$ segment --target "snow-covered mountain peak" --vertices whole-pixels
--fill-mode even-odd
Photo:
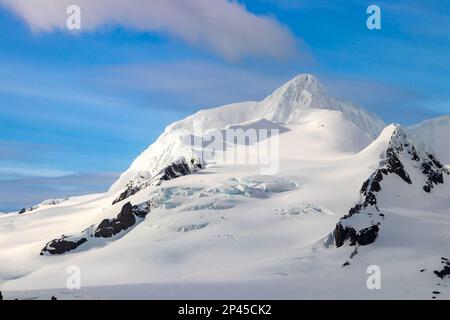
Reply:
[[[330,102],[322,86],[316,78],[309,74],[302,74],[297,76],[276,90],[262,102],[267,106],[264,115],[266,118],[276,122],[285,123],[292,123],[298,121],[301,116],[305,111],[305,109],[313,107],[323,109],[332,109],[330,106]]]
[[[324,112],[317,111],[329,110],[339,113],[343,117],[336,117],[334,124],[339,127],[336,122],[344,122],[348,120],[353,123],[342,126],[348,128],[353,124],[362,131],[358,134],[369,140],[376,138],[385,126],[383,121],[358,106],[330,97],[316,78],[310,74],[301,74],[289,81],[261,102],[250,102],[238,103],[200,111],[167,127],[159,139],[139,156],[130,167],[112,187],[111,191],[116,192],[125,188],[134,188],[138,185],[146,184],[157,175],[163,174],[164,170],[176,161],[180,160],[190,167],[188,171],[192,172],[197,169],[190,164],[193,159],[196,163],[205,164],[202,159],[198,159],[191,144],[185,142],[191,140],[191,136],[200,137],[235,126],[248,128],[250,123],[261,129],[262,123],[268,129],[282,125],[299,125],[312,122],[323,123]]]
[[[298,101],[298,97],[300,97],[304,92],[308,92],[312,97],[318,98],[326,96],[325,90],[317,78],[310,74],[300,74],[295,77],[273,92],[270,96],[265,99],[265,101],[269,101],[275,98],[281,97],[294,99],[294,104]]]
[[[316,78],[310,74],[302,74],[297,76],[275,91],[262,102],[265,108],[263,115],[265,118],[278,123],[293,124],[301,122],[304,115],[311,109],[322,109],[340,111],[346,118],[354,123],[368,134],[372,138],[377,137],[385,125],[381,119],[358,106],[343,100],[331,97],[326,92],[324,88]]]
[[[383,130],[377,139],[377,141],[385,141],[389,142],[396,134],[398,132],[403,132],[403,131],[402,127],[398,124],[392,123],[394,124],[387,125]]]

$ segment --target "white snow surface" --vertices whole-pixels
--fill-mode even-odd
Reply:
[[[413,299],[450,298],[449,279],[438,279],[433,271],[442,269],[441,257],[449,257],[448,242],[450,238],[450,178],[445,176],[445,183],[435,186],[430,194],[422,190],[424,179],[418,168],[408,162],[405,167],[414,182],[410,186],[394,174],[383,179],[379,200],[380,210],[386,215],[377,242],[360,248],[348,267],[342,267],[356,247],[345,246],[336,249],[330,236],[340,218],[361,200],[360,188],[373,172],[384,165],[385,154],[394,133],[401,128],[395,125],[384,128],[382,121],[358,107],[329,98],[312,75],[301,75],[278,90],[262,102],[249,102],[203,111],[169,126],[160,138],[137,158],[132,165],[107,193],[70,198],[56,205],[39,207],[29,213],[0,215],[0,288],[5,298],[46,299],[51,295],[68,299],[309,299]],[[130,181],[147,181],[180,156],[186,159],[194,158],[196,154],[175,131],[180,128],[193,132],[192,124],[197,118],[205,121],[207,131],[221,130],[231,126],[248,127],[274,126],[285,129],[280,131],[279,170],[276,175],[261,175],[259,165],[210,164],[196,173],[147,187],[122,202],[112,205],[113,201]],[[39,254],[48,242],[64,235],[73,236],[98,225],[103,219],[116,217],[127,200],[136,206],[150,200],[155,205],[147,216],[133,227],[110,239],[92,240],[69,253],[52,256]],[[67,268],[76,265],[81,269],[81,290],[66,290]],[[367,267],[377,265],[381,270],[381,290],[369,290],[367,286]],[[259,143],[247,148],[257,148]]]
[[[409,127],[405,130],[418,141],[428,147],[438,155],[441,161],[447,165],[450,165],[450,146],[448,140],[450,136],[450,115],[441,117],[425,121],[417,125]]]

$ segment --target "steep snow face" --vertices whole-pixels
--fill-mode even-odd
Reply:
[[[428,120],[417,125],[409,127],[406,130],[414,139],[426,146],[430,147],[432,152],[435,152],[442,162],[447,165],[450,165],[450,146],[449,142],[450,132],[450,116],[444,116],[434,119]]]
[[[346,118],[351,121],[368,134],[372,138],[376,138],[385,126],[384,122],[374,115],[369,113],[363,109],[350,103],[328,96],[322,86],[315,77],[309,74],[305,74],[298,76],[281,87],[263,101],[266,108],[264,113],[264,117],[275,122],[284,123],[297,123],[301,120],[306,110],[310,108],[324,109],[341,111]]]
[[[193,137],[209,135],[228,128],[239,127],[245,130],[251,128],[264,129],[280,128],[280,125],[293,125],[305,123],[311,120],[312,115],[318,115],[317,122],[321,122],[320,113],[314,112],[316,110],[328,110],[338,112],[354,126],[360,129],[360,136],[366,137],[367,143],[378,135],[384,127],[383,121],[360,108],[351,104],[329,97],[316,78],[309,74],[298,76],[287,83],[261,102],[248,102],[229,105],[213,109],[201,111],[185,119],[168,126],[162,136],[136,159],[131,166],[110,189],[111,192],[117,192],[125,188],[138,189],[143,185],[148,185],[151,180],[162,171],[176,161],[183,161],[190,167],[190,171],[196,171],[193,162],[204,166],[208,164],[196,148],[192,146]],[[280,133],[284,131],[282,126]]]
[[[377,254],[387,254],[395,246],[403,249],[397,253],[399,261],[409,254],[413,255],[417,258],[411,261],[408,266],[399,267],[401,271],[408,269],[417,272],[423,272],[427,271],[436,276],[435,281],[441,286],[438,278],[445,279],[448,269],[436,269],[441,259],[444,266],[447,261],[446,255],[446,249],[442,242],[448,235],[448,226],[450,219],[447,208],[450,202],[450,172],[428,149],[420,145],[416,145],[413,139],[408,136],[401,127],[392,125],[385,129],[379,139],[361,153],[375,154],[382,150],[379,166],[365,182],[361,188],[361,199],[355,206],[351,208],[348,214],[340,219],[333,233],[336,246],[340,247],[348,244],[354,248],[347,261],[342,266],[349,267],[353,262],[357,263],[355,256],[359,254],[367,255],[366,251],[358,250],[359,247],[376,243]],[[436,297],[442,291],[430,284],[427,289]]]

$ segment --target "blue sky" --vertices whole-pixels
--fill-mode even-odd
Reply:
[[[442,1],[415,1],[261,0],[230,2],[226,0],[151,0],[112,1],[113,5],[107,6],[105,0],[68,2],[79,3],[82,10],[82,31],[68,31],[61,22],[66,20],[65,10],[57,10],[66,0],[0,0],[0,168],[0,211],[16,210],[48,198],[106,190],[118,173],[124,171],[138,154],[156,139],[167,125],[200,109],[240,101],[261,99],[298,73],[314,73],[331,94],[360,104],[389,122],[397,122],[407,125],[450,112],[450,3]],[[366,26],[366,10],[369,4],[378,4],[382,11],[382,30],[368,30]]]

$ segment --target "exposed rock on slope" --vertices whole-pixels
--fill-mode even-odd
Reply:
[[[359,245],[363,246],[373,243],[376,239],[380,230],[381,223],[386,215],[380,211],[377,195],[381,192],[384,178],[389,175],[396,175],[402,179],[404,183],[413,184],[410,174],[405,169],[406,164],[420,176],[425,183],[422,187],[424,192],[430,193],[435,185],[444,183],[444,175],[450,175],[449,171],[437,160],[435,156],[422,149],[417,149],[399,126],[389,126],[385,131],[392,131],[391,138],[385,153],[384,165],[379,169],[375,171],[369,179],[365,181],[361,189],[361,201],[344,216],[337,225],[334,231],[335,245],[340,248],[344,243],[348,242],[350,246]],[[420,183],[419,179],[413,183]]]
[[[56,239],[47,244],[45,248],[41,251],[41,255],[48,253],[52,255],[57,255],[65,253],[74,250],[83,244],[87,242],[87,238],[83,237],[79,239],[71,239],[71,237],[63,236],[62,238],[58,239]]]
[[[101,222],[95,231],[95,237],[109,238],[121,232],[122,231],[126,230],[132,226],[136,223],[136,219],[133,213],[133,209],[132,205],[128,201],[123,207],[121,211],[116,218],[112,219],[106,219]]]
[[[444,264],[444,266],[442,270],[438,271],[434,271],[434,274],[440,278],[442,279],[449,278],[450,278],[450,260],[444,257],[442,257],[441,260],[442,264]]]
[[[125,190],[113,201],[113,205],[122,201],[126,199],[140,191],[150,186],[156,186],[160,185],[162,181],[166,181],[174,179],[179,177],[184,176],[195,173],[202,168],[202,164],[197,162],[195,159],[191,159],[190,163],[183,158],[175,162],[163,169],[160,174],[151,179],[145,180],[145,177],[142,177],[143,181],[137,180],[133,180],[129,182]]]
[[[121,211],[116,218],[110,219],[104,219],[95,229],[93,225],[77,235],[67,236],[62,236],[61,238],[50,241],[42,250],[40,254],[60,255],[74,250],[89,241],[90,238],[110,238],[134,226],[139,218],[141,221],[150,211],[150,203],[144,203],[133,207],[129,202],[122,207]]]

